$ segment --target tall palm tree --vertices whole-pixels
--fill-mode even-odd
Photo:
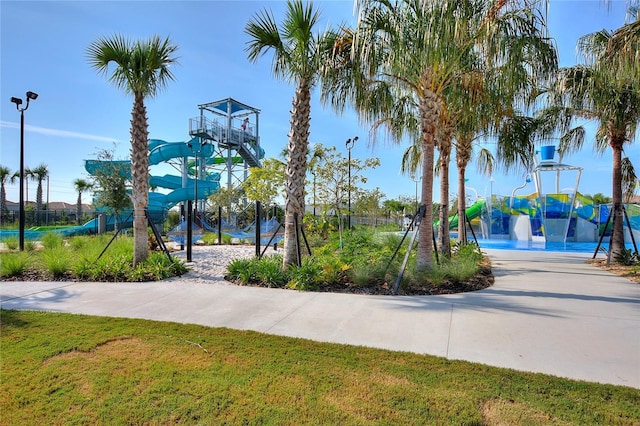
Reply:
[[[83,179],[79,178],[73,181],[74,188],[78,193],[76,208],[76,216],[77,224],[81,226],[82,216],[83,215],[82,208],[82,193],[92,189],[93,185],[89,182]]]
[[[560,105],[563,116],[558,126],[562,134],[559,150],[562,154],[579,150],[583,147],[585,131],[580,126],[572,128],[575,119],[584,119],[593,121],[598,125],[594,144],[596,151],[601,153],[610,148],[612,152],[612,196],[614,224],[610,252],[613,258],[624,249],[623,216],[623,152],[624,146],[634,141],[638,124],[640,120],[640,83],[637,73],[632,66],[624,66],[625,62],[611,61],[608,55],[607,48],[613,45],[612,41],[618,32],[600,31],[583,36],[578,42],[578,49],[585,63],[561,69],[551,99],[554,105]]]
[[[148,176],[148,123],[145,99],[153,97],[174,78],[170,66],[178,61],[174,55],[178,47],[171,42],[169,38],[161,39],[158,35],[146,40],[131,42],[119,34],[111,37],[100,38],[89,45],[87,52],[89,62],[100,74],[108,75],[110,65],[116,65],[108,79],[117,87],[134,98],[130,133],[131,135],[132,199],[134,214],[134,255],[133,260],[134,266],[148,257],[148,238],[146,210],[148,205],[148,193],[149,189]]]
[[[36,167],[29,170],[29,174],[38,184],[36,192],[36,211],[39,212],[43,209],[43,181],[48,178],[49,172],[46,164],[42,163]]]
[[[6,185],[8,182],[11,183],[15,180],[11,173],[10,169],[4,166],[0,165],[0,214],[3,219],[8,213],[7,201],[6,196]]]
[[[474,58],[478,58],[490,68],[500,68],[506,64],[527,58],[526,44],[528,35],[533,41],[540,36],[540,23],[536,14],[514,2],[483,0],[445,0],[437,2],[428,2],[421,0],[363,0],[358,2],[359,18],[358,27],[353,33],[351,48],[341,48],[350,54],[345,66],[339,62],[331,69],[338,75],[328,89],[335,94],[331,100],[339,109],[347,99],[351,100],[365,121],[384,123],[394,141],[399,142],[405,138],[420,141],[422,156],[422,187],[421,202],[428,207],[423,221],[432,224],[432,214],[434,153],[438,127],[442,115],[447,113],[447,91],[464,81],[474,69]],[[425,226],[419,234],[417,268],[431,268],[433,264],[432,233],[431,226]],[[516,84],[523,75],[512,75],[509,84]]]
[[[298,226],[300,228],[305,210],[305,182],[307,167],[308,142],[310,123],[310,108],[311,92],[319,79],[322,56],[329,52],[334,36],[333,32],[313,33],[320,19],[320,12],[313,7],[312,1],[305,4],[299,0],[287,0],[284,19],[279,28],[271,10],[265,9],[254,16],[246,25],[245,31],[250,37],[246,50],[250,61],[254,63],[269,50],[273,53],[272,72],[275,76],[294,84],[296,88],[292,103],[286,170],[285,197],[285,239],[283,259],[283,269],[298,262],[296,234],[301,230],[296,230],[294,223],[294,214],[299,215]]]

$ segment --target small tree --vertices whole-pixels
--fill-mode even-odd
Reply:
[[[365,169],[376,168],[381,164],[379,158],[368,158],[364,160],[356,159],[352,158],[350,164],[348,159],[343,157],[337,151],[336,147],[324,147],[319,143],[315,149],[321,152],[320,159],[315,167],[315,177],[317,181],[317,193],[318,201],[326,206],[324,208],[332,208],[338,217],[340,237],[342,242],[343,222],[343,215],[345,207],[348,202],[348,196],[350,192],[353,200],[357,199],[357,194],[361,190],[359,184],[364,184],[368,180],[361,174]]]
[[[119,227],[119,217],[125,209],[129,209],[133,206],[127,190],[130,179],[130,167],[122,167],[123,163],[114,161],[114,152],[106,149],[98,152],[96,160],[101,161],[101,166],[97,168],[92,177],[93,181],[92,186],[95,191],[95,196],[94,200],[96,208],[103,209],[114,216],[114,227],[116,231]]]
[[[358,192],[355,207],[355,211],[360,214],[367,216],[372,219],[373,224],[375,225],[380,214],[382,202],[386,195],[379,190],[381,189],[377,187],[372,190],[362,190]]]
[[[224,187],[220,187],[218,192],[209,196],[209,199],[214,206],[221,206],[223,217],[226,217],[230,222],[232,213],[237,212],[240,210],[242,198],[244,197],[244,190],[240,187],[232,187],[231,189]]]
[[[285,171],[286,164],[274,158],[269,158],[262,161],[262,167],[252,167],[249,171],[249,175],[242,185],[244,192],[248,199],[261,202],[265,207],[273,204],[276,198],[284,195]]]

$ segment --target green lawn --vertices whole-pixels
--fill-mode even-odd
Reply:
[[[4,425],[105,424],[111,425],[152,424],[468,424],[577,424],[640,425],[640,391],[636,389],[574,381],[422,355],[316,342],[217,328],[140,320],[118,319],[53,313],[10,311],[2,310],[1,315],[1,352],[0,423]]]

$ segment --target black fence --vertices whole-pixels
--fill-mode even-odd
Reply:
[[[25,227],[42,226],[67,225],[83,224],[97,217],[98,212],[94,211],[83,211],[80,222],[77,221],[76,211],[64,210],[41,210],[25,209]],[[0,214],[0,226],[6,227],[19,226],[19,211],[9,211]]]

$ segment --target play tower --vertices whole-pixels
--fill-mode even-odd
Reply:
[[[214,169],[224,177],[226,174],[226,185],[229,190],[245,181],[250,167],[261,167],[260,159],[264,156],[264,150],[260,147],[259,128],[259,110],[230,98],[198,105],[200,112],[199,116],[189,119],[189,132],[192,137],[199,137],[203,143],[210,143],[214,148],[214,154],[209,161],[198,166],[200,168]]]
[[[530,174],[524,184],[515,188],[509,201],[509,209],[511,214],[509,226],[511,239],[558,242],[566,242],[571,224],[574,219],[575,227],[574,234],[591,234],[591,239],[595,238],[595,225],[587,223],[574,217],[574,210],[579,196],[578,191],[582,167],[564,164],[560,161],[555,161],[555,146],[551,145],[541,146],[540,153],[541,159]],[[524,188],[531,180],[532,176],[535,187],[535,193],[528,197],[514,197],[517,191]],[[573,172],[575,179],[573,186],[561,188],[562,174],[567,172]],[[543,175],[551,176],[555,183],[543,185]]]

